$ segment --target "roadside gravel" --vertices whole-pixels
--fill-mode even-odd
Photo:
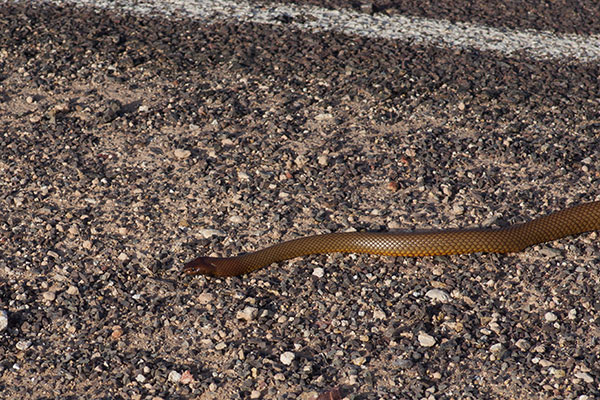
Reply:
[[[320,394],[357,399],[394,398],[550,398],[589,399],[600,396],[599,244],[597,232],[535,247],[522,254],[400,259],[352,255],[315,256],[281,263],[241,279],[184,278],[178,273],[182,263],[197,254],[233,255],[299,236],[333,231],[500,225],[533,217],[577,203],[600,199],[599,65],[525,61],[493,54],[328,34],[311,34],[274,26],[220,22],[208,26],[187,19],[170,20],[69,7],[2,3],[0,11],[0,309],[0,369],[0,390],[9,398],[251,398],[310,399]]]

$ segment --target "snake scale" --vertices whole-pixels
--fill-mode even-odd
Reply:
[[[403,256],[412,257],[442,255],[465,254],[480,252],[495,253],[508,253],[519,252],[530,246],[566,237],[600,229],[600,201],[578,205],[525,222],[500,228],[457,229],[449,230],[435,230],[415,232],[355,232],[333,233],[303,237],[273,245],[261,250],[229,258],[207,257],[199,257],[185,264],[182,272],[188,275],[204,275],[220,277],[236,276],[249,273],[276,262],[307,255],[339,252],[344,253],[363,253],[392,256]]]

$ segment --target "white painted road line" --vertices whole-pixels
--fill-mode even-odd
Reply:
[[[287,16],[291,22],[286,24],[302,30],[315,32],[326,31],[333,31],[351,35],[433,44],[440,47],[453,47],[477,49],[483,51],[495,51],[508,56],[515,56],[519,51],[535,59],[577,60],[587,62],[598,61],[600,57],[600,35],[555,34],[543,31],[502,29],[469,23],[451,23],[447,21],[416,17],[373,15],[364,14],[351,10],[330,10],[313,6],[289,4],[252,4],[241,1],[210,0],[48,0],[52,3],[61,4],[69,3],[85,5],[101,8],[121,9],[136,13],[173,16],[185,16],[210,22],[216,20],[235,20],[248,22],[280,25],[282,17]]]

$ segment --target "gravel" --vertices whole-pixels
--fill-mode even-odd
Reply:
[[[600,199],[599,69],[597,64],[506,58],[497,54],[321,33],[299,32],[282,26],[220,22],[208,26],[185,18],[176,21],[44,4],[0,3],[0,309],[7,326],[0,333],[0,387],[6,398],[314,398],[314,394],[339,398],[599,398],[599,234],[593,233],[536,246],[520,254],[397,259],[364,255],[321,255],[280,263],[241,279],[182,278],[180,266],[198,254],[225,256],[250,251],[287,239],[324,232],[511,224],[576,203]],[[448,303],[427,295],[432,288],[448,294]],[[592,17],[575,8],[585,32]],[[525,15],[530,28],[547,26]],[[546,312],[558,318],[547,322]]]
[[[8,312],[7,314],[6,310],[0,310],[0,332],[6,330],[6,329],[8,326]]]

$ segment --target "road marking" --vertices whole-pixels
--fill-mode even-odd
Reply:
[[[167,15],[171,17],[184,16],[202,20],[208,23],[217,20],[234,20],[257,23],[292,26],[301,30],[314,32],[333,31],[349,35],[431,44],[445,48],[452,47],[476,49],[483,51],[495,51],[510,57],[518,57],[518,53],[523,53],[535,59],[543,59],[574,60],[587,62],[600,60],[600,35],[556,34],[544,31],[503,29],[470,23],[452,23],[448,21],[417,17],[374,15],[363,14],[352,10],[333,10],[312,6],[273,3],[265,4],[250,3],[242,1],[210,0],[50,0],[51,3],[61,4],[70,3],[113,9],[123,9],[134,13]]]

